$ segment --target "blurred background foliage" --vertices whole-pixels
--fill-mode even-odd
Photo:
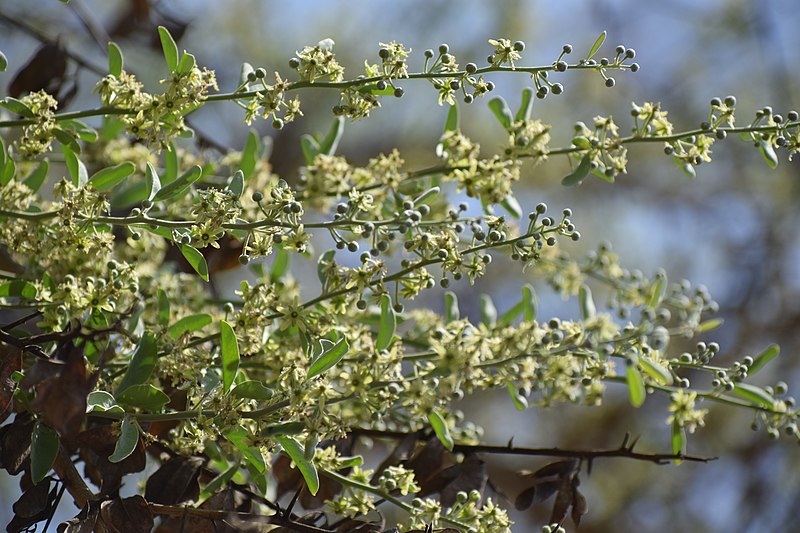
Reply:
[[[654,3],[631,0],[510,0],[498,2],[471,0],[344,1],[206,0],[73,0],[70,8],[52,0],[0,0],[0,47],[9,59],[9,72],[0,75],[0,96],[4,96],[15,71],[26,63],[42,43],[13,21],[21,21],[95,64],[102,65],[108,35],[124,49],[127,67],[152,88],[165,73],[155,30],[158,24],[169,26],[182,48],[196,54],[199,63],[216,71],[223,91],[234,90],[242,61],[290,76],[287,60],[300,48],[330,36],[336,43],[336,55],[352,77],[363,71],[363,59],[377,60],[378,42],[398,41],[415,50],[409,65],[421,70],[423,50],[447,42],[460,63],[485,61],[491,37],[526,40],[523,65],[553,63],[565,42],[573,44],[578,54],[588,49],[600,31],[608,30],[607,48],[620,43],[636,49],[640,73],[616,73],[617,86],[609,90],[597,74],[567,72],[558,76],[565,94],[535,101],[534,115],[553,125],[553,147],[568,145],[574,121],[612,114],[624,133],[630,129],[630,102],[660,101],[678,130],[691,129],[707,118],[710,98],[737,95],[737,125],[746,125],[765,104],[782,113],[799,105],[800,7],[795,0],[662,0]],[[759,375],[759,385],[781,380],[800,387],[800,367],[796,355],[800,341],[800,194],[798,164],[784,160],[771,172],[751,144],[730,138],[713,146],[714,163],[699,167],[697,179],[689,181],[656,144],[630,147],[628,172],[612,185],[590,178],[578,189],[565,189],[559,183],[570,167],[563,156],[527,170],[515,193],[526,210],[542,200],[555,209],[570,206],[583,240],[570,246],[578,256],[609,240],[628,266],[650,274],[662,266],[672,280],[684,278],[707,286],[719,303],[725,324],[706,339],[720,342],[726,362],[757,352],[769,342],[781,343],[783,356]],[[689,453],[721,456],[713,463],[659,466],[622,460],[598,461],[584,485],[590,508],[580,531],[790,531],[800,502],[800,472],[796,467],[797,439],[769,442],[763,432],[752,432],[747,415],[715,405],[706,427],[690,439]],[[506,394],[467,399],[459,406],[466,419],[485,426],[487,443],[502,444],[512,437],[516,445],[597,448],[617,445],[626,432],[642,436],[642,451],[667,451],[670,446],[664,399],[652,397],[641,410],[631,409],[623,386],[612,387],[602,409],[565,406],[516,412]],[[407,81],[403,101],[386,100],[370,119],[348,124],[339,152],[354,163],[362,163],[397,146],[412,169],[434,163],[434,148],[447,112],[428,83]],[[537,283],[535,269],[523,275],[511,261],[499,261],[475,287],[455,283],[462,309],[477,319],[480,292],[490,294],[501,312],[517,298],[522,284],[529,280],[539,289],[540,318],[578,316],[577,307]],[[298,141],[302,133],[327,131],[334,93],[309,91],[301,95],[305,117],[277,132],[267,123],[254,124],[262,135],[272,136],[274,170],[291,183],[302,160]],[[211,143],[241,149],[247,130],[234,103],[209,105],[193,117],[192,126]],[[481,100],[462,108],[462,129],[491,153],[503,142],[503,132]],[[490,457],[490,475],[505,477],[511,501],[525,485],[518,470],[538,468],[545,460]],[[79,90],[67,110],[95,107],[98,100],[89,92],[99,76],[70,64]],[[527,75],[494,76],[498,93],[516,107]],[[7,522],[17,493],[15,479],[2,478],[0,521]],[[545,503],[523,514],[513,513],[520,532],[548,517]],[[442,309],[440,293],[423,303]],[[308,270],[297,260],[297,276]]]

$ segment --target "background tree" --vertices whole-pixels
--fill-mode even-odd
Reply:
[[[716,363],[726,367],[748,354],[756,354],[770,341],[780,341],[785,352],[793,352],[791,330],[796,310],[794,295],[792,181],[781,173],[792,169],[783,160],[775,173],[768,172],[754,150],[730,150],[742,145],[735,141],[714,144],[714,156],[725,156],[710,167],[699,167],[700,180],[684,183],[657,146],[630,147],[630,163],[624,185],[609,186],[590,178],[578,189],[553,189],[570,170],[569,158],[551,156],[547,164],[523,168],[523,177],[515,190],[521,204],[530,209],[544,198],[551,206],[571,206],[583,239],[566,247],[575,258],[608,238],[623,257],[623,266],[639,267],[649,276],[662,265],[672,280],[685,276],[707,284],[720,302],[726,324],[713,333],[724,349]],[[613,113],[625,136],[630,100],[659,99],[679,132],[695,128],[707,118],[710,96],[737,92],[739,110],[758,109],[769,102],[777,109],[791,109],[790,91],[777,92],[793,83],[780,61],[782,45],[791,44],[785,30],[795,14],[778,4],[759,11],[745,3],[730,3],[727,8],[693,12],[712,33],[701,32],[648,7],[627,6],[617,12],[613,3],[586,13],[569,12],[569,29],[550,21],[566,15],[526,2],[502,12],[464,12],[442,3],[438,18],[410,8],[402,15],[417,18],[411,28],[447,21],[425,32],[447,42],[462,65],[471,59],[482,66],[487,47],[474,35],[523,37],[528,41],[523,64],[549,65],[566,40],[583,54],[601,28],[609,29],[613,38],[635,46],[645,69],[637,76],[613,74],[619,82],[612,92],[594,74],[568,71],[557,79],[566,87],[564,98],[549,97],[535,107],[534,117],[553,124],[551,147],[570,146],[570,122]],[[593,470],[592,482],[583,484],[593,508],[581,528],[652,528],[653,506],[665,510],[664,500],[675,501],[690,527],[726,530],[751,520],[755,527],[780,523],[796,497],[789,469],[775,467],[785,458],[780,446],[763,451],[763,434],[739,433],[749,422],[727,423],[728,413],[712,410],[708,428],[690,441],[693,452],[716,454],[726,449],[725,462],[670,470],[624,461]],[[506,391],[498,408],[485,409],[486,395],[458,407],[487,429],[484,441],[503,442],[515,435],[514,443],[587,449],[616,446],[626,430],[641,434],[648,449],[662,449],[664,442],[664,405],[650,399],[643,408],[632,412],[623,394],[618,404],[610,403],[601,409],[528,409],[513,419]],[[231,56],[286,73],[285,60],[306,44],[329,35],[337,42],[336,57],[352,72],[375,53],[346,34],[347,27],[318,27],[309,21],[333,19],[312,10],[280,20],[280,10],[269,10],[268,24],[240,34],[251,39],[256,51],[247,52],[245,39],[234,45],[217,40],[205,49],[203,36],[225,34],[210,24],[220,20],[207,11],[193,20],[180,46],[196,53],[200,64],[215,68],[225,91],[239,75]],[[412,169],[438,164],[433,152],[447,109],[432,126],[429,115],[438,110],[423,82],[402,82],[406,93],[399,102],[386,101],[373,119],[349,124],[338,151],[357,165],[398,145]],[[501,313],[519,300],[519,286],[532,280],[538,290],[540,319],[578,317],[574,300],[562,307],[558,295],[551,299],[533,267],[521,278],[487,276],[478,282],[477,291],[464,282],[449,286],[460,295],[461,314],[480,322],[478,291],[490,294]],[[303,98],[304,119],[274,134],[273,168],[292,185],[296,183],[301,133],[327,130],[337,92],[314,91],[319,98]],[[149,68],[148,55],[131,47],[125,39],[145,45],[156,33],[153,25],[143,24],[140,35],[115,22],[137,19],[109,12],[96,14],[123,47],[127,62],[152,91],[164,74],[163,63]],[[242,147],[247,134],[228,104],[206,105],[189,119],[210,143]],[[503,142],[503,130],[481,102],[472,106],[460,105],[462,130],[490,150]],[[714,491],[714,501],[727,502],[738,511],[717,513],[692,506],[698,494],[685,486],[703,487],[704,480],[720,480],[720,476],[742,490]],[[369,42],[395,38],[415,47],[414,59],[425,46],[437,45],[404,29],[386,27]],[[80,26],[61,40],[79,56],[103,62]],[[497,92],[514,104],[521,86],[533,83],[526,75],[496,77]],[[526,458],[523,463],[503,463],[492,456],[489,465],[493,476],[544,465]],[[27,42],[17,32],[9,46],[1,45],[18,69],[25,60],[14,60],[13,47],[29,47],[20,57],[31,57],[39,43]],[[44,4],[39,22],[16,16],[48,30],[47,19],[63,21],[64,7]],[[150,14],[178,34],[175,18],[185,14],[163,8]],[[787,372],[767,367],[754,378],[761,385],[786,379]],[[230,9],[230,22],[259,21],[253,5],[241,4],[248,17]],[[75,110],[94,107],[97,100],[81,90],[71,105]],[[303,34],[278,38],[292,19],[304,21]],[[502,255],[495,255],[491,271],[519,272],[518,264],[502,265]],[[99,76],[83,68],[78,78],[81,87],[91,87]],[[337,19],[364,28],[361,18],[375,14],[350,13]],[[759,80],[759,95],[747,95],[743,76]],[[418,304],[441,310],[441,292],[431,290],[431,299]],[[505,489],[512,498],[530,481],[511,475],[519,486]],[[398,7],[386,6],[381,15],[396,21]],[[294,260],[291,274],[301,280],[302,261]],[[737,446],[743,459],[737,464],[726,451]],[[528,437],[519,433],[520,421],[535,429]],[[752,115],[740,110],[737,125],[746,125]],[[75,58],[65,60],[68,78],[76,68]],[[673,341],[669,352],[677,357],[684,348]],[[673,51],[675,41],[688,44],[685,53]],[[601,288],[592,284],[598,304],[604,300]],[[782,497],[762,500],[783,485]],[[314,244],[319,252],[332,244],[323,240]],[[670,34],[669,44],[657,38],[659,32]],[[684,479],[692,473],[700,477],[693,485]],[[618,482],[620,468],[631,482]],[[69,80],[64,82],[62,98],[69,93]],[[270,122],[253,125],[269,132]],[[542,523],[550,510],[540,506]],[[217,274],[218,285],[223,286],[224,273]],[[766,99],[762,90],[777,91]],[[535,191],[519,188],[533,183]],[[638,20],[636,27],[621,21]],[[228,277],[239,280],[242,271]],[[492,426],[493,418],[506,422]]]

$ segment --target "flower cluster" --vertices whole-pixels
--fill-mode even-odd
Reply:
[[[24,128],[23,135],[15,144],[23,157],[31,157],[41,154],[50,150],[50,146],[54,138],[54,131],[56,127],[55,114],[58,104],[55,98],[43,90],[30,93],[20,100],[34,118],[34,122]]]

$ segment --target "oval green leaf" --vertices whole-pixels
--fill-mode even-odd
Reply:
[[[434,409],[428,413],[428,420],[436,435],[446,449],[453,451],[454,446],[454,442],[446,422],[443,416],[438,410]]]
[[[319,142],[319,153],[330,155],[334,155],[337,149],[344,132],[345,120],[343,116],[336,116],[326,136]]]
[[[644,372],[658,383],[662,385],[672,385],[674,378],[667,368],[666,368],[645,356],[640,356],[638,361],[641,368]]]
[[[185,193],[191,186],[195,182],[202,176],[202,170],[200,166],[195,165],[179,177],[161,188],[158,192],[154,194],[152,200],[157,201],[167,200]]]
[[[448,112],[443,130],[444,132],[453,131],[457,131],[459,127],[459,111],[457,105],[450,105]]]
[[[31,448],[30,452],[31,468],[30,474],[32,479],[35,484],[42,480],[50,470],[54,462],[58,452],[59,446],[59,438],[56,432],[42,422],[37,422],[34,427],[31,439]]]
[[[157,355],[157,346],[155,338],[151,332],[145,332],[142,337],[138,346],[132,357],[128,367],[116,391],[115,396],[117,397],[128,388],[134,385],[145,383],[149,378],[155,366]]]
[[[224,320],[220,322],[220,345],[222,365],[223,389],[225,392],[229,391],[238,370],[240,360],[240,356],[237,338],[233,329],[229,323]]]
[[[7,58],[4,53],[0,50],[0,72],[4,72],[6,71],[8,66],[8,62]]]
[[[381,314],[379,328],[376,343],[376,348],[378,351],[387,349],[390,345],[396,330],[396,314],[392,306],[390,296],[384,293],[381,297]]]
[[[109,393],[105,391],[92,391],[87,397],[87,412],[95,411],[98,412],[116,412],[123,413],[124,411],[117,403],[115,398]]]
[[[88,173],[84,164],[77,156],[73,150],[66,144],[62,144],[62,151],[68,171],[74,184],[79,188],[84,186],[88,180]]]
[[[36,192],[40,189],[46,178],[49,168],[49,164],[47,160],[42,160],[32,172],[24,179],[23,184],[28,187],[31,191]]]
[[[746,383],[738,383],[734,385],[733,393],[738,396],[754,404],[763,406],[770,409],[774,408],[775,398],[762,388]]]
[[[304,457],[304,448],[298,441],[293,438],[284,436],[277,436],[276,440],[287,454],[292,460],[300,471],[305,481],[309,491],[314,496],[319,489],[319,477],[315,465]]]
[[[252,128],[248,133],[244,148],[241,155],[240,168],[243,174],[244,181],[245,180],[249,179],[253,174],[259,154],[259,140],[258,135]]]
[[[184,244],[178,244],[180,250],[182,254],[192,267],[200,276],[204,281],[209,282],[209,273],[207,263],[205,258],[201,252],[192,246]]]
[[[37,296],[38,290],[35,285],[26,281],[19,280],[16,280],[0,283],[0,297],[6,297],[6,296],[23,298],[31,300]]]
[[[109,74],[115,77],[119,78],[122,72],[124,62],[121,50],[117,44],[113,42],[108,42],[108,54]]]
[[[767,141],[761,140],[758,147],[761,154],[763,158],[767,164],[771,169],[775,169],[778,165],[778,159],[774,149],[771,143]]]
[[[592,320],[596,314],[596,307],[594,303],[591,291],[589,287],[585,285],[581,285],[579,289],[579,298],[581,317],[583,321]]]
[[[751,376],[762,368],[771,360],[778,356],[780,352],[780,346],[776,344],[771,344],[754,359],[752,366],[751,364],[748,370],[748,375]]]
[[[567,187],[579,185],[586,177],[589,173],[591,166],[591,158],[587,153],[581,160],[573,172],[563,178],[561,182],[562,185]]]
[[[522,99],[520,107],[515,117],[515,121],[529,120],[531,116],[533,105],[533,95],[534,93],[531,87],[525,87],[522,91]]]
[[[486,294],[481,294],[480,299],[480,309],[481,321],[486,327],[491,328],[495,326],[497,319],[497,310],[490,296]]]
[[[638,368],[635,364],[628,364],[626,371],[626,380],[629,392],[629,399],[632,406],[638,408],[644,403],[646,396],[646,389],[641,375]]]
[[[337,364],[342,359],[349,349],[349,343],[343,335],[336,343],[326,348],[322,353],[310,366],[307,372],[307,378],[310,379],[324,372]]]
[[[182,74],[188,74],[192,70],[196,63],[196,59],[194,55],[185,51],[181,56],[179,63],[177,67],[177,73]]]
[[[459,311],[457,295],[451,291],[447,291],[444,296],[445,298],[445,324],[448,324],[460,318],[460,311]]]
[[[593,57],[601,47],[605,40],[607,35],[607,31],[603,31],[597,38],[595,41],[586,57],[587,60]]]
[[[170,397],[158,388],[150,384],[137,384],[127,388],[117,396],[119,403],[132,407],[140,408],[152,411],[160,411],[163,406],[170,402]]]
[[[176,71],[178,64],[178,48],[173,38],[165,26],[159,26],[158,29],[160,39],[165,59],[169,69],[173,72]]]
[[[96,191],[103,192],[111,190],[129,176],[135,171],[135,166],[133,162],[125,161],[114,166],[102,169],[92,175],[88,182]]]
[[[244,174],[241,170],[237,170],[234,174],[230,179],[226,187],[226,189],[237,198],[241,198],[244,188]]]
[[[488,106],[500,123],[506,130],[510,129],[513,120],[513,116],[507,102],[502,97],[496,96],[489,100]]]
[[[254,400],[263,401],[271,399],[274,395],[274,391],[270,388],[265,386],[262,382],[254,380],[247,380],[235,385],[230,392],[231,396],[239,398],[254,399]]]
[[[161,184],[160,179],[156,170],[149,161],[146,165],[146,195],[148,200],[153,200],[154,196],[159,192],[161,188]]]
[[[530,284],[524,284],[522,292],[523,314],[524,320],[529,322],[535,320],[538,308],[538,304],[536,294],[533,288]]]
[[[108,459],[113,463],[117,463],[122,461],[131,455],[137,447],[139,439],[139,430],[134,420],[130,416],[125,416],[122,421],[120,430],[120,434],[112,454]]]
[[[182,318],[169,327],[167,333],[172,339],[177,339],[182,335],[188,332],[192,332],[200,329],[208,325],[212,322],[212,317],[208,314],[202,313],[200,314],[190,315]]]

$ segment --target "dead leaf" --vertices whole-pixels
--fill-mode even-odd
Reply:
[[[191,500],[197,500],[200,492],[198,480],[199,473],[203,465],[203,459],[198,457],[189,457],[175,456],[166,461],[147,481],[145,493],[145,497],[148,501],[167,505],[171,505]]]

